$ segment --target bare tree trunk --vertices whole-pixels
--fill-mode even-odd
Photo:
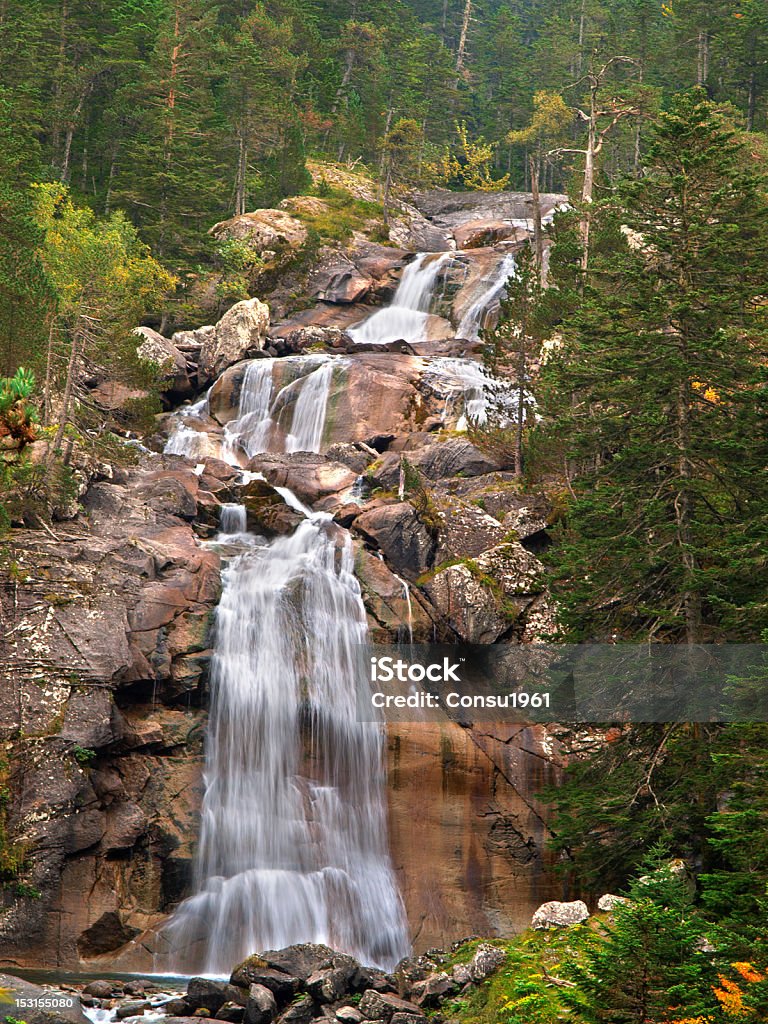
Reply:
[[[109,216],[111,209],[112,188],[116,170],[116,164],[118,149],[118,143],[114,142],[112,148],[109,173],[108,172],[107,186],[105,196],[104,212],[105,216]]]
[[[463,71],[466,52],[466,48],[469,25],[471,20],[472,0],[465,0],[461,32],[458,46],[456,64],[456,71],[460,73]]]
[[[60,11],[59,40],[57,73],[54,78],[54,122],[52,128],[51,144],[52,162],[55,167],[57,161],[61,131],[61,111],[67,36],[68,10],[68,0],[62,0]]]
[[[697,558],[693,548],[692,526],[693,498],[691,491],[692,470],[689,455],[689,421],[688,384],[686,380],[680,385],[677,406],[677,436],[679,485],[674,504],[678,543],[685,575],[683,595],[683,607],[685,622],[686,640],[689,644],[701,642],[702,628],[702,605],[701,596],[695,588],[694,579],[699,567]]]
[[[580,76],[583,72],[584,60],[584,44],[586,24],[586,0],[582,0],[581,4],[579,25],[578,48],[579,53],[578,60],[578,73]]]
[[[747,127],[749,131],[753,131],[756,106],[756,74],[753,67],[750,73],[748,92]]]
[[[535,155],[531,154],[529,160],[533,213],[534,245],[535,260],[539,284],[544,287],[543,272],[543,242],[542,219],[539,183],[541,156],[538,151]]]
[[[704,86],[709,76],[709,60],[710,40],[708,31],[704,29],[700,29],[698,33],[697,68],[697,85]]]
[[[246,191],[247,163],[248,153],[247,144],[244,135],[244,130],[239,132],[238,146],[239,144],[238,161],[235,194],[235,215],[243,215],[246,211],[246,202],[247,198]]]
[[[60,420],[53,443],[49,449],[46,461],[49,465],[54,452],[60,449],[65,429],[69,419],[69,412],[74,386],[75,375],[82,337],[82,328],[79,323],[74,329],[73,333],[62,404]]]
[[[51,402],[53,352],[56,320],[55,316],[52,316],[49,331],[46,358],[46,368],[43,395],[44,401],[43,422],[46,427],[50,425],[52,411]]]

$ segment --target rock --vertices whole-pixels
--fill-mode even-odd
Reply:
[[[454,966],[451,976],[456,984],[461,987],[471,982],[472,978],[468,964],[459,964]]]
[[[280,209],[261,209],[248,213],[242,214],[216,224],[208,232],[218,240],[227,240],[231,239],[247,241],[257,253],[267,251],[280,252],[300,249],[308,239],[307,230],[299,220]]]
[[[276,1019],[276,1024],[310,1024],[315,1015],[315,1003],[309,996],[303,996],[294,1000]]]
[[[172,335],[171,342],[181,353],[188,352],[197,357],[203,345],[215,332],[216,328],[212,325],[206,325],[193,330],[184,330],[176,332]]]
[[[257,298],[237,302],[218,322],[213,333],[206,336],[201,349],[198,370],[198,381],[200,385],[212,380],[229,367],[262,350],[265,345],[270,320],[269,307]]]
[[[492,974],[505,962],[507,954],[503,949],[487,943],[481,943],[478,947],[468,966],[469,973],[472,981],[477,984],[485,980]]]
[[[323,266],[321,270],[312,275],[310,281],[311,294],[317,299],[334,304],[349,304],[362,301],[371,289],[372,279],[358,270],[349,259],[338,257],[332,264]]]
[[[338,327],[326,326],[309,325],[297,327],[288,331],[276,338],[272,339],[280,355],[299,354],[307,350],[320,348],[338,352],[346,350],[351,341],[347,332]]]
[[[184,998],[175,998],[167,1001],[163,1005],[163,1012],[169,1017],[184,1017],[190,1012],[188,1004]]]
[[[71,994],[59,994],[30,983],[11,975],[0,973],[0,989],[8,990],[9,994],[3,1013],[23,1020],[28,1024],[87,1024],[88,1018],[83,1014],[78,997]]]
[[[603,894],[598,900],[597,906],[599,911],[606,912],[612,912],[617,906],[626,905],[631,902],[627,898],[611,894]]]
[[[271,536],[292,534],[304,517],[301,513],[287,505],[283,497],[269,484],[264,481],[252,480],[241,489],[241,502],[245,505],[247,512],[247,526],[250,531]]]
[[[257,984],[269,989],[275,996],[279,1004],[283,1005],[292,999],[300,987],[300,979],[282,970],[266,966],[265,960],[257,954],[248,958],[242,963],[236,967],[231,976],[232,985],[243,987],[248,987],[252,984]]]
[[[146,993],[145,985],[140,981],[129,981],[124,984],[123,988],[125,995],[137,997],[144,997]]]
[[[183,355],[172,342],[148,327],[137,327],[133,333],[142,339],[137,348],[137,354],[141,359],[153,363],[158,369],[163,391],[170,392],[179,397],[190,395],[192,391],[186,360]]]
[[[83,990],[85,994],[101,999],[106,999],[111,998],[114,988],[113,983],[106,980],[96,980],[86,985]]]
[[[421,521],[412,505],[406,501],[363,512],[355,521],[352,528],[369,543],[382,552],[387,562],[394,570],[410,579],[414,579],[426,570],[431,564],[435,548],[435,539]]]
[[[206,978],[197,977],[191,979],[188,984],[185,1001],[190,1011],[196,1011],[202,1008],[207,1008],[211,1016],[215,1016],[220,1008],[227,1002],[238,1002],[239,994],[234,985]]]
[[[317,1003],[332,1003],[337,1001],[346,993],[348,984],[355,969],[354,965],[351,970],[346,968],[327,968],[314,972],[306,980],[304,984],[306,990]]]
[[[523,228],[517,227],[508,221],[500,220],[475,220],[465,222],[454,229],[453,235],[458,249],[474,249],[493,245],[498,242],[510,239],[523,242],[528,236],[528,232]]]
[[[395,1013],[413,1014],[419,1022],[425,1020],[424,1016],[418,1007],[413,1003],[392,994],[379,992],[372,989],[365,991],[359,1005],[359,1010],[365,1020],[390,1021]]]
[[[435,555],[436,565],[457,558],[476,558],[488,550],[502,544],[507,536],[507,532],[497,520],[476,506],[454,499],[447,501],[437,500],[442,522],[439,532],[439,545]]]
[[[216,1014],[216,1019],[228,1022],[228,1024],[241,1024],[244,1018],[245,1008],[236,1002],[228,1001],[222,1005]]]
[[[589,918],[589,911],[584,901],[567,902],[551,901],[540,906],[533,916],[531,926],[535,929],[545,929],[570,926],[584,922]]]
[[[146,1001],[125,1003],[117,1007],[116,1012],[116,1019],[121,1020],[130,1017],[143,1015],[146,1010],[150,1008],[150,1004]]]
[[[288,488],[303,502],[314,508],[322,507],[327,508],[339,501],[339,496],[352,487],[357,477],[355,473],[344,466],[313,453],[297,452],[289,455],[264,454],[255,456],[248,463],[248,470],[262,473],[270,485]]]
[[[337,1008],[335,1013],[336,1019],[342,1022],[342,1024],[359,1024],[364,1019],[362,1013],[355,1006],[342,1006]]]
[[[325,452],[326,458],[346,466],[358,475],[363,474],[367,467],[379,457],[377,451],[361,441],[353,442],[339,442],[330,446]]]
[[[396,1012],[390,1019],[389,1024],[425,1024],[427,1018],[423,1015],[414,1013]]]
[[[461,639],[469,643],[493,643],[509,635],[524,635],[531,611],[537,609],[542,586],[539,581],[542,568],[537,559],[518,544],[506,544],[490,549],[478,557],[446,568],[435,573],[423,586],[430,600]]]
[[[452,978],[444,972],[431,974],[423,980],[415,982],[411,988],[410,995],[413,1002],[420,1006],[436,1007],[449,994],[455,990],[455,984]]]
[[[253,984],[249,988],[249,992],[244,1015],[244,1024],[270,1024],[277,1012],[277,1004],[273,993],[263,985]]]

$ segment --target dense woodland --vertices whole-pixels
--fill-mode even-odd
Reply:
[[[542,340],[555,338],[553,353],[532,385],[542,417],[538,428],[510,441],[522,486],[547,490],[561,520],[548,559],[563,639],[670,642],[761,641],[768,629],[768,449],[768,146],[768,3],[763,0],[562,0],[390,0],[269,0],[0,0],[0,364],[0,418],[20,452],[37,431],[48,431],[52,454],[42,468],[14,455],[1,464],[8,509],[1,524],[35,519],[25,501],[32,494],[50,510],[68,486],[67,449],[92,422],[71,400],[76,367],[110,359],[127,380],[147,372],[132,359],[128,328],[170,303],[180,276],[212,259],[207,230],[217,220],[309,190],[308,157],[366,166],[382,186],[568,191],[574,209],[554,224],[548,282],[541,279],[541,248],[522,259],[498,328],[485,336],[490,371],[523,375]],[[553,794],[555,846],[571,892],[622,889],[654,850],[655,862],[682,857],[697,880],[696,894],[637,888],[610,941],[584,953],[562,997],[584,1021],[765,1020],[768,1006],[765,917],[768,876],[768,732],[764,725],[619,725],[571,770],[565,786]],[[546,1000],[508,1013],[509,1023],[559,1020]],[[734,682],[745,704],[767,684],[759,665],[753,678]],[[717,970],[696,945],[705,933],[723,953]],[[649,980],[643,995],[632,986],[639,975]]]

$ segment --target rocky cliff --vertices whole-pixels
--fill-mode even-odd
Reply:
[[[93,471],[77,517],[48,530],[15,531],[0,561],[2,636],[0,836],[12,863],[0,894],[0,964],[151,969],[156,927],[188,891],[198,826],[212,621],[220,590],[220,552],[205,543],[218,529],[222,507],[237,501],[246,505],[249,529],[269,537],[293,531],[300,516],[283,489],[314,510],[325,510],[353,537],[358,574],[373,639],[489,643],[534,641],[550,620],[536,553],[547,541],[548,506],[544,498],[523,494],[503,450],[477,446],[463,432],[470,404],[486,401],[475,376],[477,337],[455,338],[477,301],[491,289],[500,262],[527,230],[525,196],[496,197],[489,211],[474,199],[461,213],[447,196],[429,195],[404,212],[394,231],[399,250],[359,238],[321,258],[309,273],[316,305],[274,324],[259,299],[239,304],[214,326],[165,338],[144,333],[176,399],[214,382],[206,401],[161,418],[147,447],[128,466],[103,466]],[[546,815],[535,793],[558,773],[558,746],[542,728],[445,723],[390,726],[388,742],[390,845],[417,951],[473,934],[504,935],[526,925],[535,906],[559,893],[547,868]],[[426,240],[435,251],[459,248],[436,280],[423,337],[376,346],[357,341],[348,329],[391,300],[413,253]],[[302,244],[287,214],[216,226],[236,237],[257,229],[263,247]],[[269,376],[268,441],[253,439],[254,403]],[[314,442],[297,440],[298,421],[317,433]],[[309,413],[323,404],[319,428]]]

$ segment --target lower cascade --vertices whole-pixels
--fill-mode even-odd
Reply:
[[[244,547],[229,563],[218,609],[200,841],[196,867],[195,894],[182,904],[166,929],[173,970],[221,975],[252,952],[303,942],[321,942],[388,970],[409,951],[405,914],[388,854],[384,777],[384,731],[380,724],[356,720],[360,646],[367,637],[366,616],[353,566],[351,538],[324,513],[311,514],[292,535],[266,544],[243,532],[245,516],[229,506],[218,541]]]

